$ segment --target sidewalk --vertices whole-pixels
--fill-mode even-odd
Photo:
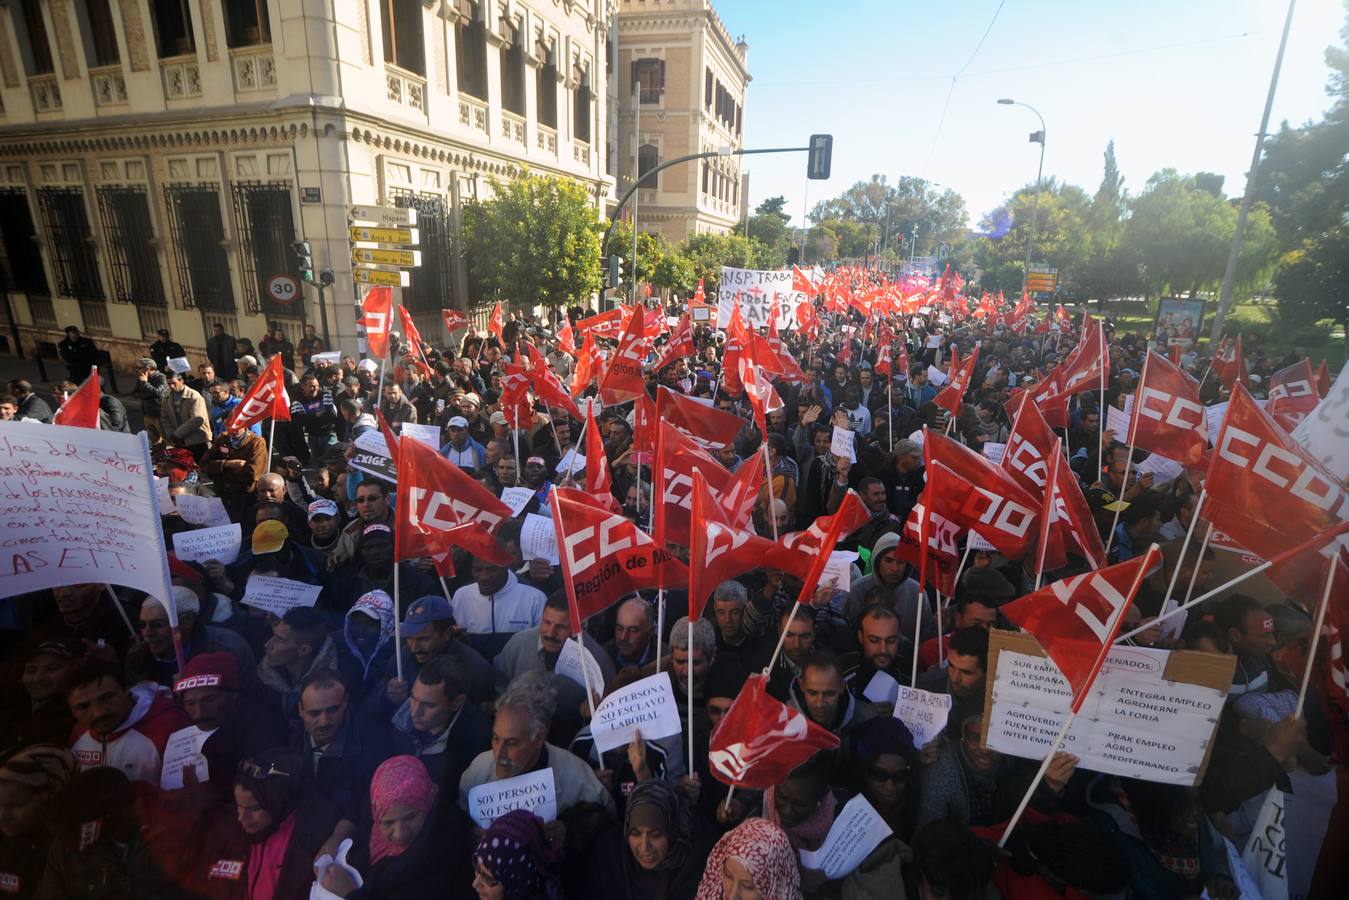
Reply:
[[[48,401],[54,410],[59,404],[53,396],[53,385],[65,380],[67,373],[64,364],[59,361],[46,361],[46,369],[50,380],[42,382],[38,364],[30,357],[20,358],[13,354],[0,353],[0,380],[6,393],[10,381],[23,378],[31,382],[36,393]],[[133,432],[142,429],[143,421],[140,401],[134,398],[131,393],[136,383],[136,377],[133,373],[119,371],[117,375],[118,397],[127,408],[128,419]]]

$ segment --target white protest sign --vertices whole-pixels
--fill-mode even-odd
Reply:
[[[734,306],[738,299],[742,319],[747,328],[756,330],[767,325],[772,306],[775,301],[779,304],[778,328],[794,327],[796,322],[795,313],[798,305],[806,300],[805,295],[793,290],[791,270],[762,270],[740,269],[723,266],[719,288],[717,328],[724,329],[729,324]]]
[[[500,816],[517,809],[526,809],[546,822],[555,821],[558,812],[553,769],[547,768],[539,771],[483,784],[469,789],[467,797],[469,815],[479,827],[486,829]]]
[[[1285,814],[1286,797],[1278,787],[1274,786],[1269,789],[1247,844],[1240,858],[1258,886],[1259,896],[1266,900],[1289,900],[1289,891],[1287,876],[1287,845],[1285,829]]]
[[[310,358],[311,364],[316,366],[323,364],[336,366],[340,364],[341,360],[341,351],[329,351],[325,352],[312,354]]]
[[[850,462],[856,462],[854,434],[850,429],[834,425],[833,429],[830,452],[835,458],[846,459]]]
[[[604,407],[601,398],[597,397],[587,397],[577,398],[575,401],[577,408],[581,415],[581,421],[585,421],[589,414],[588,410],[592,410],[597,422]]]
[[[174,499],[170,491],[170,481],[169,477],[155,476],[155,483],[157,502],[162,515],[172,511],[175,507]]]
[[[167,367],[170,372],[179,373],[186,373],[191,371],[191,362],[185,357],[177,357],[167,359]]]
[[[582,670],[582,657],[588,674],[590,689],[600,693],[604,687],[604,677],[599,664],[587,648],[583,651],[577,639],[569,639],[565,641],[554,668],[554,674],[568,678],[585,688],[587,676]]]
[[[913,735],[915,746],[921,749],[937,738],[946,727],[951,707],[951,696],[908,687],[900,687],[895,703],[894,716],[902,722]]]
[[[560,559],[554,522],[549,518],[531,513],[526,516],[521,528],[520,541],[522,556],[524,560],[542,559],[555,566],[560,565]]]
[[[175,790],[185,787],[183,773],[186,768],[193,767],[198,783],[205,783],[209,777],[208,764],[201,752],[203,745],[216,729],[205,731],[194,725],[174,732],[170,735],[165,746],[160,777],[160,789],[165,790]]]
[[[0,597],[8,597],[63,585],[104,582],[132,587],[162,599],[171,595],[167,558],[157,508],[153,471],[146,436],[86,428],[23,422],[6,422],[0,433],[0,509],[8,548],[0,565]]]
[[[1292,437],[1336,475],[1342,479],[1349,480],[1349,364],[1341,369],[1326,395],[1313,410],[1292,432]]]
[[[1168,651],[1131,647],[1114,647],[1065,738],[1064,750],[1077,756],[1082,769],[1172,784],[1193,785],[1200,772],[1226,696],[1224,691],[1202,685],[1165,679]],[[990,690],[991,709],[988,717],[987,744],[994,749],[1021,757],[1042,759],[1060,728],[1071,701],[1071,689],[1057,668],[1046,658],[1005,649],[1004,632],[995,632],[995,644],[1001,645]]]
[[[895,702],[900,686],[896,680],[886,672],[877,670],[873,675],[863,692],[864,698],[872,703],[891,704]]]
[[[985,442],[982,448],[983,455],[994,464],[1000,464],[1005,454],[1007,443]]]
[[[245,605],[249,605],[280,617],[294,607],[312,607],[322,590],[321,586],[307,584],[289,579],[254,574],[249,577],[242,601]]]
[[[818,588],[836,591],[848,591],[851,586],[851,568],[854,561],[859,557],[855,551],[837,551],[832,551],[819,581]]]
[[[681,733],[681,723],[668,672],[661,672],[637,681],[622,689],[609,694],[596,708],[591,721],[591,733],[597,749],[602,753],[631,744],[635,731],[640,731],[643,740],[654,740]]]
[[[227,565],[236,560],[241,546],[241,527],[237,522],[229,525],[176,533],[172,537],[175,554],[179,560],[190,562],[200,562],[208,560],[214,560]]]
[[[411,438],[434,450],[438,451],[441,445],[440,441],[441,431],[439,426],[409,422],[404,422],[401,427],[400,438]]]
[[[357,436],[353,442],[354,453],[349,462],[350,467],[391,483],[396,483],[396,468],[385,439],[379,430],[372,428]]]
[[[933,365],[929,365],[927,372],[929,382],[935,387],[941,387],[945,386],[949,379],[945,372]]]
[[[967,546],[971,547],[974,551],[996,553],[997,548],[974,531],[969,531],[966,536]]]
[[[1103,428],[1114,432],[1115,439],[1121,443],[1127,443],[1129,438],[1130,419],[1122,410],[1107,404],[1106,421]]]
[[[212,527],[217,527],[230,524],[229,515],[221,499],[217,497],[203,497],[191,494],[179,494],[174,499],[176,507],[182,519],[190,524]]]
[[[1238,900],[1264,900],[1259,886],[1252,877],[1244,864],[1240,853],[1229,839],[1214,830],[1212,834],[1222,841],[1225,849],[1229,873],[1238,890]],[[1201,900],[1213,900],[1206,889],[1201,895]],[[1204,826],[1207,831],[1212,828],[1206,821]]]
[[[1205,413],[1209,442],[1217,447],[1218,438],[1226,413],[1228,402],[1224,401],[1205,407]]]
[[[1153,486],[1158,487],[1176,479],[1184,473],[1184,469],[1181,464],[1159,454],[1154,453],[1133,468],[1141,475],[1151,473],[1153,477]]]
[[[518,516],[536,492],[532,488],[518,486],[504,487],[500,497],[501,501],[510,508],[512,517]]]
[[[584,472],[586,464],[586,456],[577,452],[575,447],[568,449],[556,467],[556,472],[560,475],[565,475],[568,473],[573,473]]]
[[[942,347],[943,335],[939,333],[927,335],[925,346],[928,349],[936,349]]]
[[[801,864],[806,868],[822,871],[829,880],[843,878],[859,867],[878,845],[893,833],[890,828],[863,795],[859,794],[843,806],[819,849],[815,851],[800,850]]]

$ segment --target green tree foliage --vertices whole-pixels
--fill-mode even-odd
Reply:
[[[1104,154],[1102,181],[1090,204],[1086,218],[1089,245],[1086,259],[1071,281],[1080,294],[1102,301],[1119,297],[1135,295],[1140,289],[1137,259],[1130,249],[1124,246],[1125,221],[1128,210],[1128,198],[1118,166],[1113,139],[1108,144]]]
[[[1293,325],[1311,325],[1323,319],[1329,319],[1341,325],[1346,334],[1346,345],[1349,349],[1349,228],[1341,227],[1331,230],[1316,240],[1308,240],[1282,257],[1274,281],[1281,314]]]
[[[704,281],[705,289],[710,292],[720,283],[722,266],[741,268],[761,268],[764,261],[764,251],[758,242],[735,233],[720,235],[706,233],[690,236],[681,247],[682,255],[687,258],[692,270],[691,283],[685,286],[685,290],[691,290],[700,278]]]
[[[586,304],[601,287],[600,238],[602,231],[585,186],[574,180],[525,174],[508,182],[490,180],[492,199],[465,207],[463,227],[466,259],[471,280],[482,292],[480,299],[499,299],[528,304],[561,305]]]
[[[860,256],[874,251],[878,235],[885,248],[903,254],[903,244],[917,230],[919,255],[939,242],[954,242],[962,236],[965,228],[966,210],[963,198],[952,190],[940,190],[924,179],[903,176],[891,186],[884,175],[873,175],[869,181],[859,181],[834,198],[818,203],[808,216],[816,225],[833,221],[870,225],[872,237],[866,250],[850,254],[840,249],[841,256]]]
[[[1033,215],[1036,223],[1031,262],[1060,269],[1060,289],[1069,289],[1087,259],[1090,247],[1086,224],[1092,202],[1081,188],[1048,179],[1041,187],[1037,213],[1035,184],[1024,187],[1016,193],[1008,204],[986,217],[981,224],[982,236],[976,239],[972,260],[987,274],[994,273],[995,288],[989,280],[982,281],[981,287],[989,290],[1019,291],[1027,244]],[[1006,283],[1014,271],[1016,275],[1015,284]]]
[[[766,261],[771,263],[764,268],[779,268],[786,265],[788,247],[790,242],[789,217],[784,211],[786,199],[779,195],[765,200],[758,206],[754,215],[750,217],[747,224],[749,237],[763,245]]]
[[[677,252],[664,237],[639,231],[637,241],[636,276],[639,283],[652,283],[661,286],[674,286],[663,284],[660,278],[662,271],[668,274],[667,259]],[[626,221],[619,221],[613,226],[605,252],[606,262],[609,256],[616,255],[623,259],[621,270],[624,285],[631,285],[633,276],[633,245],[631,224]]]

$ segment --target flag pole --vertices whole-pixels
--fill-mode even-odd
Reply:
[[[686,663],[688,684],[687,689],[687,716],[689,748],[689,754],[687,765],[689,772],[693,771],[694,751],[693,716],[694,696],[693,673],[694,669],[693,650],[693,622],[690,618],[687,622],[688,633],[687,638],[688,647]]]
[[[268,472],[270,472],[272,467],[272,461],[274,454],[274,443],[275,427],[276,421],[274,417],[270,420],[269,431],[269,435],[267,444],[268,448],[268,455],[267,462]]]
[[[1102,369],[1100,378],[1101,382],[1098,424],[1098,454],[1097,458],[1098,470],[1102,464],[1104,427],[1106,418],[1106,401],[1105,397],[1108,366],[1104,340],[1104,330],[1103,325],[1098,324],[1098,344]],[[1106,547],[1108,553],[1109,544]]]
[[[1135,445],[1139,404],[1137,400],[1147,382],[1148,365],[1152,355],[1150,351],[1145,358],[1142,375],[1136,388],[1135,402],[1130,419],[1126,464],[1120,498],[1116,499],[1113,521],[1104,547],[1107,558],[1112,545],[1122,509],[1120,502],[1123,498],[1123,493],[1128,487],[1128,482]],[[1103,441],[1105,413],[1103,407],[1099,422],[1100,437]],[[1098,453],[1098,464],[1102,463]]]
[[[138,641],[140,638],[139,632],[130,620],[125,609],[118,600],[114,587],[109,583],[105,583],[104,586],[107,591],[113,605],[129,631],[133,641]],[[180,673],[182,670],[182,662],[180,659]],[[171,597],[165,602],[172,602]]]
[[[1046,483],[1046,496],[1045,505],[1051,517],[1056,509],[1054,501],[1057,488],[1058,475],[1061,455],[1058,438],[1056,439],[1049,477]],[[1035,590],[1040,590],[1043,580],[1049,533],[1052,523],[1047,515],[1041,514],[1041,536],[1039,544]]]
[[[887,380],[887,410],[889,438],[889,452],[893,454],[894,437],[893,398],[893,362],[892,364],[892,371]]]
[[[396,663],[396,674],[399,681],[403,681],[403,671],[401,647],[401,613],[400,594],[399,561],[396,557],[393,564],[394,570],[394,576],[393,580],[394,592],[393,600],[394,604],[394,614],[393,618],[395,647],[394,652]]]
[[[1116,643],[1121,642],[1151,628],[1161,622],[1221,594],[1236,585],[1267,570],[1273,563],[1268,560],[1259,565],[1236,576],[1225,583],[1171,610],[1117,638]]]
[[[777,643],[768,663],[763,670],[765,677],[769,677],[783,646],[787,628],[783,627],[779,636]],[[799,596],[794,602],[787,620],[789,626],[801,604]],[[821,552],[825,552],[822,547]]]
[[[655,638],[655,670],[658,675],[661,670],[662,637],[665,614],[665,590],[662,586],[658,589],[657,600],[657,624]]]
[[[1167,611],[1167,606],[1175,603],[1173,595],[1182,565],[1184,561],[1207,496],[1206,488],[1201,488],[1192,517],[1192,520],[1184,538],[1176,565],[1167,587],[1162,608],[1163,612]],[[1196,561],[1196,566],[1202,563],[1203,553],[1202,548]],[[1204,547],[1206,548],[1211,531],[1211,526],[1204,539]],[[1189,589],[1193,589],[1193,578]]]
[[[1214,529],[1213,522],[1209,522],[1203,539],[1201,543],[1195,566],[1185,593],[1184,602],[1188,603],[1196,586],[1201,563],[1208,549]],[[1184,617],[1177,626],[1177,631],[1184,628]]]
[[[769,500],[766,517],[769,521],[774,541],[778,542],[779,536],[774,507],[775,500],[773,492],[772,478],[773,476],[768,455],[767,438],[766,433],[761,442],[761,448],[765,472],[765,481]]]
[[[1297,718],[1301,717],[1315,660],[1316,651],[1322,630],[1331,592],[1338,566],[1337,559],[1331,559],[1324,590],[1317,611],[1306,663],[1293,716]]]

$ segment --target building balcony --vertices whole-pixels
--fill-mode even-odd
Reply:
[[[589,166],[591,157],[591,149],[588,143],[578,140],[573,140],[573,153],[575,161],[585,166]]]
[[[536,135],[537,147],[548,155],[557,156],[557,134],[556,129],[539,124],[536,128]]]
[[[50,74],[30,77],[29,84],[35,112],[40,113],[59,112],[63,110],[63,103],[56,74]]]
[[[100,108],[123,105],[127,104],[128,100],[127,90],[124,76],[120,65],[91,68],[89,74],[94,97],[95,105]]]
[[[488,134],[488,107],[487,103],[460,93],[459,102],[459,121],[461,125],[480,132],[484,134]]]
[[[412,73],[386,65],[386,95],[388,100],[395,104],[422,114],[426,113],[426,80]]]
[[[502,109],[502,137],[508,140],[523,146],[526,144],[525,127],[525,121],[524,117]]]
[[[275,60],[271,45],[264,45],[231,50],[232,69],[235,89],[236,93],[249,93],[274,89],[277,84]]]
[[[165,98],[170,101],[197,98],[202,97],[202,87],[200,71],[196,55],[161,60],[161,71]]]

